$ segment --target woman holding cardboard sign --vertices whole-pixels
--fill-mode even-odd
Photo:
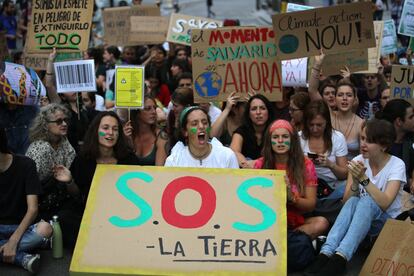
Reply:
[[[186,108],[181,112],[179,120],[179,126],[180,130],[179,141],[171,150],[171,154],[166,161],[165,166],[178,167],[194,167],[198,168],[202,167],[207,168],[239,168],[237,159],[235,153],[230,149],[223,146],[215,137],[209,142],[209,134],[211,130],[211,125],[209,117],[205,110],[198,106],[191,106]]]
[[[402,189],[406,180],[405,166],[402,160],[388,153],[395,139],[395,131],[392,124],[384,120],[373,119],[367,122],[362,129],[360,143],[361,154],[348,163],[349,170],[346,189],[343,199],[345,203],[321,250],[321,252],[312,264],[305,270],[305,275],[336,275],[344,272],[347,263],[351,258],[366,235],[371,233],[377,235],[380,231],[387,218],[394,218],[400,213]]]

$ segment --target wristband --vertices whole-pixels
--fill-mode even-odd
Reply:
[[[313,70],[320,72],[322,70],[317,68],[315,68],[317,67],[312,67]]]

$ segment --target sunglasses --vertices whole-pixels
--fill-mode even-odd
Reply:
[[[53,121],[46,121],[49,123],[56,123],[58,125],[62,125],[64,121],[66,124],[69,124],[69,120],[68,118],[64,118],[64,119],[61,118]]]

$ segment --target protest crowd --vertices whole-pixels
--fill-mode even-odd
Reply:
[[[329,25],[359,35],[359,41],[350,35],[348,43],[332,28],[320,23],[325,18],[307,20],[308,8],[281,11],[273,17],[273,27],[241,26],[238,19],[195,18],[175,13],[169,18],[160,15],[160,1],[121,1],[114,7],[103,8],[92,1],[2,0],[0,17],[0,262],[17,265],[33,273],[41,271],[39,249],[49,249],[53,234],[52,219],[57,215],[62,229],[63,246],[71,251],[75,249],[85,210],[89,205],[95,171],[103,165],[126,165],[147,166],[230,169],[235,175],[242,170],[282,170],[285,174],[283,188],[286,192],[287,271],[300,271],[307,275],[341,275],[361,244],[372,247],[388,219],[414,219],[414,209],[403,209],[409,203],[414,204],[414,69],[412,63],[414,44],[414,22],[412,14],[405,17],[403,8],[414,10],[414,1],[405,0],[377,1],[345,1],[342,12],[340,3],[327,3],[326,14],[343,14],[329,17]],[[368,4],[369,13],[348,13],[347,6]],[[208,17],[215,17],[213,1],[207,1]],[[382,20],[384,10],[390,10],[392,20]],[[313,30],[317,30],[323,42],[310,37]],[[327,42],[332,30],[338,41]],[[285,13],[293,15],[287,24]],[[292,32],[280,38],[279,32]]]

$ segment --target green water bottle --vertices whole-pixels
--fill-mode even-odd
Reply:
[[[54,215],[56,216],[53,216],[53,222],[52,226],[53,228],[52,247],[52,253],[53,257],[57,259],[63,257],[63,246],[62,233],[59,221],[58,220],[58,216]]]

